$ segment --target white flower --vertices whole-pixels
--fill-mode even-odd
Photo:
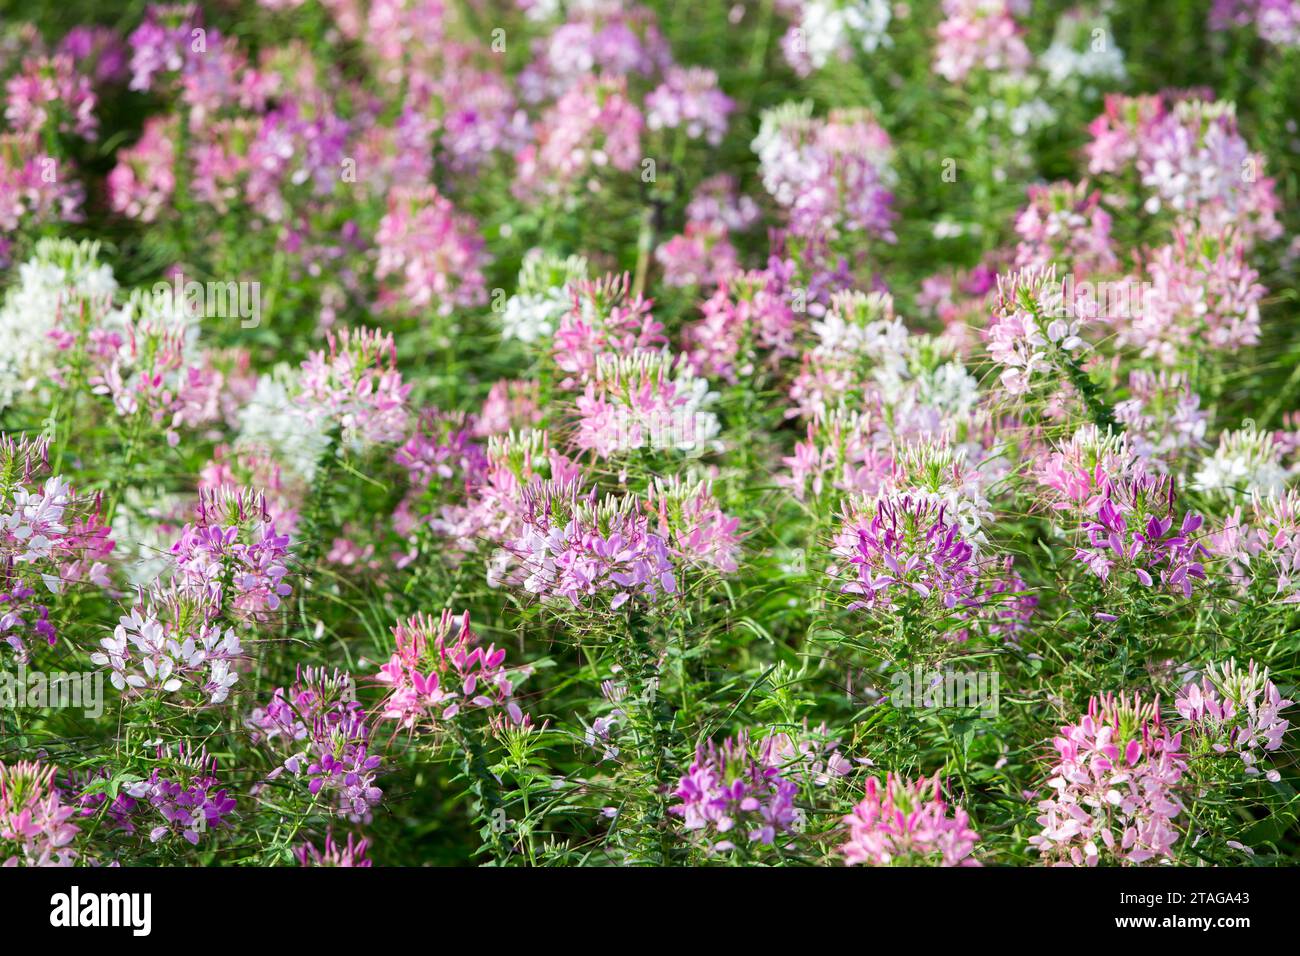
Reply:
[[[1286,489],[1290,477],[1281,462],[1281,451],[1270,434],[1257,432],[1252,424],[1242,429],[1222,432],[1215,453],[1203,460],[1193,479],[1193,485],[1198,491],[1216,493],[1232,498],[1263,496],[1281,493]]]
[[[805,51],[809,61],[817,69],[823,68],[833,56],[844,56],[848,54],[855,40],[862,50],[869,53],[893,43],[887,32],[892,16],[891,7],[887,0],[805,0],[800,25]]]
[[[320,425],[313,425],[293,400],[292,394],[296,386],[296,372],[287,365],[281,364],[258,379],[254,393],[240,413],[240,433],[236,440],[236,447],[257,447],[267,450],[285,470],[309,484],[329,443],[328,436]]]
[[[107,312],[117,288],[111,267],[98,261],[99,243],[73,241],[64,239],[42,239],[36,245],[33,257],[18,267],[18,283],[9,290],[0,309],[0,409],[6,408],[18,397],[38,387],[49,372],[57,353],[57,346],[50,336],[65,313],[84,309]]]

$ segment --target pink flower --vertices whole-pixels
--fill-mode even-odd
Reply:
[[[1181,749],[1181,734],[1170,732],[1160,721],[1158,702],[1144,705],[1136,693],[1131,701],[1110,696],[1090,699],[1088,713],[1076,724],[1064,727],[1054,742],[1059,757],[1046,784],[1053,794],[1038,803],[1040,832],[1028,842],[1046,858],[1063,865],[1096,865],[1104,858],[1120,863],[1139,864],[1173,858],[1173,848],[1180,835],[1173,822],[1182,811],[1182,778],[1188,766]]]
[[[98,123],[94,113],[96,99],[89,77],[76,72],[72,57],[66,54],[59,54],[52,57],[38,57],[24,60],[21,71],[8,78],[5,89],[8,103],[4,114],[10,125],[21,137],[36,141],[45,133],[71,133],[87,139],[95,139]]]
[[[376,236],[379,258],[375,274],[380,279],[395,276],[401,278],[398,290],[384,294],[384,302],[391,307],[419,311],[432,306],[440,315],[449,315],[455,308],[482,305],[488,300],[482,270],[488,262],[475,220],[456,211],[451,202],[442,196],[434,185],[418,189],[397,189],[389,196],[388,211],[381,221]]]
[[[398,442],[405,437],[409,415],[407,399],[411,386],[404,383],[396,365],[395,345],[392,334],[366,329],[344,330],[327,333],[328,350],[314,352],[303,362],[297,403],[312,424],[335,426],[341,429],[344,441],[360,448]]]
[[[1015,0],[943,0],[944,19],[938,27],[934,58],[934,71],[952,83],[962,83],[975,70],[1021,74],[1032,64],[1032,57],[1023,40],[1023,29],[1014,18],[1014,14],[1026,12],[1028,4]]]
[[[889,186],[893,179],[891,138],[866,109],[833,110],[825,120],[811,116],[812,102],[785,105],[765,112],[753,148],[758,155],[764,187],[780,206],[788,210],[790,232],[799,237],[832,237],[858,231],[892,242],[893,199]]]
[[[51,765],[24,761],[10,764],[0,761],[0,866],[73,866],[80,855],[69,846],[81,830],[72,820],[77,812],[76,806],[65,806],[53,779],[57,768]]]
[[[577,483],[549,481],[524,491],[525,510],[522,532],[505,547],[517,559],[523,588],[546,599],[570,602],[575,609],[591,603],[593,597],[607,599],[610,610],[616,609],[635,597],[651,601],[677,592],[677,579],[667,543],[661,535],[650,530],[650,521],[640,510],[640,501],[631,496],[598,504],[594,492],[583,493]]]
[[[154,222],[171,201],[175,185],[175,124],[161,117],[150,117],[146,122],[140,139],[132,146],[118,150],[118,163],[107,177],[110,204],[115,211],[142,222]]]
[[[951,817],[941,791],[938,774],[933,778],[919,777],[911,783],[890,773],[883,784],[876,777],[868,778],[864,797],[844,819],[847,838],[840,848],[847,866],[863,864],[876,866],[933,864],[943,866],[981,866],[971,855],[980,837],[969,827],[969,817],[964,809],[956,808]]]
[[[736,108],[734,102],[717,88],[718,78],[714,71],[702,68],[686,68],[674,66],[667,69],[664,82],[647,95],[645,102],[647,127],[652,130],[682,128],[688,137],[694,139],[703,138],[712,146],[719,145],[726,131],[728,115]]]
[[[1096,191],[1089,193],[1086,181],[1075,184],[1064,182],[1046,186],[1032,185],[1028,187],[1029,204],[1016,218],[1015,229],[1020,241],[1016,249],[1016,267],[1020,269],[1044,268],[1055,263],[1073,272],[1075,278],[1081,280],[1091,273],[1112,271],[1119,264],[1110,243],[1111,217],[1101,206],[1101,194]]]
[[[948,610],[967,606],[972,601],[977,569],[973,561],[974,550],[964,537],[959,524],[947,516],[947,507],[919,495],[882,495],[858,508],[846,506],[843,522],[835,538],[834,554],[848,566],[844,570],[854,576],[840,587],[842,593],[859,596],[849,607],[891,609],[902,600],[936,601]]]
[[[1220,754],[1235,751],[1244,765],[1246,776],[1260,776],[1259,758],[1280,748],[1290,723],[1279,715],[1281,711],[1293,705],[1292,701],[1284,699],[1270,678],[1268,668],[1259,668],[1252,659],[1243,673],[1233,658],[1221,664],[1210,664],[1200,682],[1186,685],[1179,693],[1175,705],[1178,712],[1190,725],[1189,731],[1196,744],[1209,752]],[[1280,781],[1280,772],[1270,769],[1263,774],[1270,782]]]
[[[482,646],[470,627],[468,611],[458,619],[445,608],[439,621],[418,614],[392,629],[397,647],[389,661],[381,667],[376,680],[390,689],[380,716],[385,719],[396,720],[402,728],[433,727],[464,712],[500,708],[518,725],[524,716],[512,697],[514,684],[510,673],[503,667],[506,651],[492,645]]]
[[[669,807],[669,812],[683,818],[686,831],[699,831],[709,852],[725,852],[737,848],[730,834],[738,828],[751,844],[773,844],[778,833],[792,829],[795,820],[794,799],[798,787],[782,776],[776,767],[755,759],[749,752],[749,735],[743,732],[735,738],[727,738],[720,747],[709,740],[698,745],[693,763],[680,780],[674,796],[681,802]]]
[[[578,185],[584,176],[591,176],[585,181],[588,188],[599,189],[598,175],[608,169],[627,172],[637,167],[642,158],[640,139],[644,122],[640,112],[628,97],[626,80],[589,76],[564,94],[542,117],[537,126],[537,142],[522,149],[516,157],[518,172],[514,187],[515,195],[526,201],[543,196],[564,196]]]

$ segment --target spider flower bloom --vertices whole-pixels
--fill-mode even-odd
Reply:
[[[560,384],[568,389],[586,382],[595,373],[598,358],[602,355],[630,357],[639,353],[657,351],[667,344],[663,326],[650,314],[653,302],[639,295],[632,295],[630,273],[604,275],[600,280],[581,280],[571,286],[571,306],[561,319],[552,341],[552,355],[557,367],[568,375]]]
[[[700,307],[703,317],[683,328],[683,344],[692,367],[698,374],[719,378],[732,385],[756,372],[762,354],[767,364],[774,366],[781,360],[795,356],[794,341],[796,318],[782,277],[771,268],[759,271],[733,272],[719,279],[718,288]]]
[[[648,496],[647,507],[658,515],[658,533],[671,542],[672,555],[682,563],[714,568],[725,573],[737,571],[740,550],[739,519],[730,517],[722,511],[707,482],[689,483],[676,475],[666,480],[657,476]]]
[[[949,806],[943,798],[938,775],[932,778],[920,777],[910,782],[890,773],[883,784],[875,777],[868,779],[864,797],[844,819],[848,837],[839,849],[849,866],[863,864],[877,866],[902,865],[981,866],[971,855],[980,837],[970,827],[966,810],[957,807],[949,817]]]
[[[1110,241],[1111,217],[1101,206],[1100,191],[1089,192],[1087,183],[1061,182],[1049,186],[1033,185],[1028,187],[1028,204],[1016,218],[1015,229],[1020,241],[1016,249],[1016,267],[1020,269],[1044,268],[1053,264],[1072,270],[1077,278],[1084,278],[1091,273],[1111,271],[1119,265]]]
[[[85,186],[71,174],[67,161],[60,162],[56,158],[34,155],[29,143],[13,133],[0,133],[0,259],[0,266],[9,267],[13,243],[10,237],[22,225],[33,227],[47,224],[80,222],[83,217],[81,209],[85,199]],[[31,357],[25,355],[8,355],[6,364]],[[0,320],[0,336],[8,332]],[[48,325],[55,316],[47,315],[44,323]]]
[[[1028,4],[1020,0],[944,0],[942,7],[945,17],[938,27],[933,66],[934,72],[953,83],[960,84],[974,71],[1003,72],[1013,75],[1023,74],[1034,61],[1023,39],[1023,29],[1015,19],[1015,14],[1027,12]]]
[[[191,50],[191,32],[197,12],[193,4],[174,4],[170,5],[151,5],[147,10],[144,22],[132,32],[127,41],[132,51],[130,90],[149,91],[157,85],[159,77],[180,72],[187,64]]]
[[[1196,512],[1186,512],[1175,528],[1177,495],[1173,481],[1166,477],[1156,477],[1139,470],[1132,477],[1107,481],[1101,491],[1101,500],[1094,515],[1081,523],[1088,543],[1076,549],[1075,558],[1086,563],[1090,572],[1106,582],[1115,568],[1132,573],[1143,587],[1152,587],[1157,578],[1169,591],[1179,591],[1190,599],[1194,580],[1206,580],[1203,562],[1209,551],[1193,537],[1204,522]]]
[[[1105,431],[1090,423],[1080,427],[1068,441],[1056,444],[1038,456],[1039,463],[1034,468],[1033,473],[1048,508],[1057,511],[1070,511],[1085,515],[1094,515],[1105,499],[1108,482],[1133,476],[1139,468],[1139,460],[1132,448],[1129,433]]]
[[[783,731],[765,737],[758,745],[758,755],[763,763],[776,768],[785,775],[800,778],[818,787],[827,787],[852,773],[853,763],[839,752],[839,740],[832,737],[825,722],[810,730],[805,719],[802,728],[792,734]]]
[[[48,441],[0,434],[0,638],[14,650],[20,662],[28,660],[27,636],[39,637],[52,647],[58,636],[49,619],[49,609],[36,595],[60,594],[68,584],[86,581],[104,588],[111,584],[104,561],[116,546],[99,519],[99,498],[78,497],[60,475],[40,478],[48,472]]]
[[[1250,562],[1255,574],[1261,577],[1267,576],[1275,586],[1276,599],[1285,604],[1300,603],[1300,492],[1291,489],[1285,493],[1256,498],[1252,505],[1257,527],[1251,542],[1251,550],[1255,556]]]
[[[843,565],[843,572],[854,576],[840,587],[841,593],[858,596],[849,608],[892,609],[904,600],[934,601],[948,610],[966,606],[972,601],[978,572],[972,545],[964,538],[959,521],[949,516],[947,505],[929,496],[909,494],[881,495],[873,500],[846,504],[833,552]]]
[[[784,56],[791,67],[801,78],[825,67],[833,57],[848,62],[857,47],[868,54],[893,44],[888,31],[892,13],[889,0],[794,0],[781,5],[796,21],[781,39]]]
[[[487,265],[484,243],[473,219],[460,212],[431,185],[418,189],[399,188],[390,195],[387,212],[380,222],[376,235],[379,257],[375,272],[376,278],[399,277],[400,285],[396,292],[386,292],[382,300],[391,307],[416,312],[432,307],[441,315],[449,315],[455,308],[478,306],[487,303],[487,293],[482,269]]]
[[[134,813],[143,813],[152,809],[162,821],[145,820],[154,824],[148,829],[150,841],[155,843],[177,835],[191,845],[197,846],[204,835],[232,825],[231,820],[236,807],[236,801],[215,775],[217,761],[203,750],[189,755],[182,747],[172,756],[159,747],[158,757],[168,763],[169,774],[165,776],[162,769],[154,769],[147,779],[122,785],[122,791],[135,801]],[[173,776],[170,768],[178,768]]]
[[[45,239],[37,240],[32,257],[18,267],[17,281],[6,291],[0,310],[0,411],[20,398],[43,394],[47,380],[57,378],[61,358],[68,353],[84,327],[97,325],[112,309],[112,299],[118,287],[111,268],[100,260],[98,242]],[[4,178],[4,143],[0,139],[0,231],[6,230],[5,219],[8,209]]]
[[[1118,344],[1140,347],[1144,357],[1155,357],[1168,367],[1209,352],[1227,354],[1258,343],[1260,332],[1260,304],[1267,291],[1258,281],[1259,273],[1246,262],[1246,243],[1238,229],[1192,230],[1177,227],[1172,242],[1153,251],[1147,259],[1147,270],[1152,280],[1142,296],[1142,308],[1128,320],[1117,324]]]
[[[132,146],[117,150],[117,164],[106,178],[110,206],[114,211],[144,223],[152,223],[171,206],[176,184],[175,161],[176,123],[161,117],[151,117],[145,121],[142,137]]]
[[[576,401],[579,418],[575,443],[579,449],[590,449],[603,458],[641,448],[697,452],[713,445],[721,427],[716,415],[706,409],[717,397],[706,380],[696,376],[682,356],[674,360],[667,351],[645,352],[628,356],[599,355],[593,375]]]
[[[224,487],[216,491],[200,491],[196,520],[185,526],[171,550],[180,578],[197,585],[219,587],[234,609],[251,621],[279,608],[281,600],[293,590],[284,579],[288,572],[289,536],[276,532],[264,494],[255,490]]]
[[[526,344],[552,336],[560,321],[573,305],[573,287],[587,276],[587,260],[576,255],[562,259],[535,247],[524,256],[515,293],[507,301],[500,315],[503,339],[515,338]]]
[[[1131,701],[1110,695],[1091,699],[1087,714],[1077,723],[1063,728],[1053,742],[1059,756],[1047,784],[1053,795],[1038,803],[1040,832],[1028,841],[1046,859],[1065,865],[1096,865],[1103,860],[1124,864],[1139,864],[1173,857],[1173,847],[1179,836],[1173,821],[1184,809],[1181,801],[1182,779],[1187,767],[1179,733],[1173,733],[1160,722],[1159,701],[1145,705],[1136,693]]]
[[[245,721],[255,741],[290,754],[267,778],[276,779],[286,771],[296,777],[307,776],[310,795],[325,794],[332,797],[338,812],[353,822],[368,822],[384,793],[375,783],[383,757],[371,751],[371,729],[365,709],[356,698],[355,684],[350,674],[309,667],[300,669],[294,683],[287,689],[277,687],[267,707],[255,709]]]
[[[1210,664],[1200,682],[1188,684],[1180,691],[1175,704],[1177,711],[1190,725],[1189,731],[1197,747],[1219,754],[1235,751],[1244,765],[1246,776],[1260,776],[1259,761],[1266,753],[1279,750],[1290,722],[1279,715],[1281,711],[1293,705],[1292,701],[1283,699],[1275,684],[1270,680],[1268,668],[1259,668],[1252,659],[1244,672],[1232,658],[1221,664]],[[1281,776],[1277,770],[1269,769],[1264,774],[1269,781],[1278,782]]]
[[[1292,477],[1282,463],[1282,449],[1270,433],[1257,431],[1251,422],[1245,428],[1221,432],[1215,452],[1203,460],[1193,479],[1193,486],[1199,491],[1222,496],[1231,499],[1266,497],[1284,492]]]
[[[109,396],[117,413],[123,417],[142,415],[164,429],[169,446],[179,445],[181,427],[197,427],[220,419],[219,399],[224,379],[199,352],[197,319],[188,304],[171,302],[169,297],[135,291],[124,309],[102,328],[91,333],[97,343],[93,373],[89,379],[94,393]]]
[[[1206,446],[1205,437],[1210,413],[1202,408],[1200,396],[1192,389],[1184,373],[1163,371],[1156,373],[1138,369],[1129,373],[1129,398],[1115,404],[1115,419],[1124,427],[1136,455],[1150,469],[1161,472],[1178,469],[1180,463]]]
[[[1106,97],[1104,113],[1091,124],[1092,141],[1085,149],[1090,159],[1090,173],[1118,173],[1134,167],[1148,193],[1145,208],[1150,214],[1168,209],[1179,223],[1220,231],[1231,226],[1239,230],[1250,246],[1258,239],[1276,238],[1283,230],[1275,215],[1279,207],[1274,180],[1263,175],[1265,158],[1251,150],[1239,133],[1234,103],[1184,100],[1169,105],[1159,96],[1129,97],[1114,95]]]
[[[503,708],[516,725],[523,721],[522,711],[512,699],[513,682],[503,665],[507,652],[492,645],[482,646],[470,627],[468,611],[458,618],[445,608],[439,620],[419,614],[392,628],[397,648],[375,679],[390,689],[381,711],[381,718],[395,720],[406,729],[453,719],[462,711]]]
[[[641,113],[628,96],[626,79],[589,76],[562,95],[558,102],[543,114],[537,126],[537,142],[524,147],[516,157],[518,172],[513,188],[516,196],[525,202],[544,197],[565,197],[581,182],[595,190],[600,190],[598,175],[608,169],[625,173],[635,169],[642,159],[641,136],[644,123]]]
[[[746,231],[756,224],[761,216],[757,203],[749,196],[740,194],[735,177],[727,173],[719,173],[709,177],[698,184],[686,209],[687,222],[715,228],[725,233]]]
[[[873,418],[860,413],[835,409],[808,422],[805,440],[796,442],[794,455],[782,459],[790,474],[778,476],[777,483],[790,489],[795,498],[802,501],[809,497],[818,498],[829,488],[845,494],[877,495],[889,487],[894,468],[894,459],[889,453],[878,448],[872,429]]]
[[[443,558],[454,563],[488,546],[497,548],[489,563],[487,580],[492,587],[504,582],[521,585],[514,559],[506,544],[521,535],[526,511],[525,490],[546,479],[577,480],[577,468],[551,445],[546,431],[526,429],[503,436],[492,436],[488,442],[486,466],[477,483],[466,483],[464,504],[447,502],[423,517],[400,508],[393,520],[399,531],[410,521],[426,521],[432,530],[448,542]]]
[[[393,334],[366,329],[344,330],[327,333],[328,351],[315,351],[303,363],[296,403],[313,426],[327,422],[340,428],[344,442],[358,450],[381,444],[394,444],[406,437],[409,413],[407,401],[411,386],[404,383],[397,367]]]
[[[79,854],[69,846],[80,831],[72,821],[78,807],[64,804],[58,789],[54,783],[56,767],[35,762],[20,761],[9,765],[0,760],[0,866],[73,866]]]
[[[735,102],[719,90],[717,73],[710,69],[673,66],[666,71],[664,82],[646,96],[646,126],[651,130],[682,128],[690,139],[704,139],[712,146],[719,146],[726,131],[728,117],[735,108]]]
[[[24,61],[21,69],[8,79],[5,89],[7,101],[5,116],[13,130],[32,141],[39,141],[43,135],[70,134],[94,140],[98,123],[94,113],[96,101],[90,78],[76,71],[72,57],[66,54],[59,54],[52,57],[36,57]]]
[[[294,855],[301,867],[371,867],[373,862],[366,857],[370,842],[368,838],[356,839],[355,834],[349,833],[346,844],[341,846],[335,841],[332,831],[326,834],[323,849],[318,849],[313,843],[306,841],[294,848]]]
[[[677,592],[676,574],[667,543],[661,535],[650,530],[650,520],[641,510],[640,501],[633,496],[618,498],[611,496],[598,505],[594,490],[584,494],[575,482],[549,480],[524,491],[525,509],[522,534],[505,547],[518,559],[525,590],[551,600],[568,600],[576,609],[595,596],[608,597],[610,609],[617,609],[635,596],[654,602],[662,593],[671,595]]]
[[[895,180],[890,137],[866,110],[833,110],[826,119],[812,117],[812,102],[787,103],[763,112],[760,129],[751,146],[758,157],[764,186],[776,202],[788,211],[790,232],[805,238],[861,232],[894,242],[891,186]]]
[[[101,640],[100,649],[90,656],[92,663],[108,669],[111,682],[118,690],[135,694],[145,693],[172,694],[191,684],[214,705],[225,701],[239,676],[234,669],[245,653],[234,630],[214,622],[219,605],[216,587],[174,585],[168,588],[156,587],[151,591],[140,593],[137,605],[121,618],[112,635]]]
[[[750,752],[748,734],[743,732],[734,738],[727,738],[720,747],[711,740],[698,745],[693,763],[680,780],[674,796],[681,802],[670,807],[669,812],[683,818],[686,831],[699,831],[709,852],[723,852],[736,849],[733,830],[745,835],[749,843],[773,844],[777,834],[791,830],[795,820],[794,798],[798,787],[783,777],[777,768],[755,758]]]
[[[1261,39],[1280,46],[1300,47],[1300,4],[1293,0],[1215,0],[1211,10],[1209,21],[1211,30],[1226,30],[1235,27],[1253,26]]]
[[[998,302],[985,333],[988,356],[1003,369],[1000,380],[1007,392],[1013,396],[1027,394],[1036,384],[1064,373],[1066,365],[1077,361],[1076,356],[1089,348],[1079,334],[1081,322],[1073,314],[1076,303],[1065,302],[1061,283],[1057,280],[1055,266],[1044,269],[1032,269],[998,277]]]
[[[876,381],[881,376],[894,380],[905,378],[914,343],[902,320],[895,314],[893,297],[885,292],[860,293],[855,290],[832,295],[829,309],[821,319],[810,324],[818,342],[804,354],[802,367],[790,388],[791,399],[796,407],[786,415],[820,419],[853,398],[865,398],[868,410],[877,394]]]
[[[673,236],[655,249],[655,258],[663,270],[663,280],[667,285],[681,287],[716,286],[738,269],[737,254],[725,231],[715,226],[688,221],[684,233]]]

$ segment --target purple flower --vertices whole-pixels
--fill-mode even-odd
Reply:
[[[749,734],[743,732],[734,738],[727,738],[719,748],[711,740],[698,745],[695,759],[687,773],[681,777],[675,795],[682,803],[669,807],[669,813],[682,817],[687,831],[700,831],[710,852],[723,852],[736,848],[730,833],[738,828],[751,843],[772,845],[777,833],[792,830],[795,817],[794,798],[797,788],[795,784],[783,778],[777,768],[757,760],[749,754]]]

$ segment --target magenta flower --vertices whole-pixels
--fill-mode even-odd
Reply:
[[[384,294],[383,301],[390,309],[418,312],[431,308],[441,315],[449,315],[455,308],[482,305],[488,300],[483,271],[488,262],[483,241],[472,218],[460,213],[433,185],[418,189],[399,189],[390,194],[387,213],[381,221],[376,235],[379,257],[375,273],[377,279],[395,277],[399,280],[397,288]]]
[[[393,334],[364,329],[343,329],[337,334],[327,333],[328,350],[314,352],[302,364],[299,393],[295,400],[313,426],[332,425],[340,428],[344,442],[358,449],[402,441],[406,434],[409,414],[407,399],[411,386],[404,383],[397,367]]]
[[[877,866],[902,865],[981,866],[972,856],[980,837],[970,827],[965,809],[955,808],[951,816],[940,786],[938,773],[932,778],[920,777],[910,782],[890,773],[883,784],[875,777],[868,778],[864,797],[844,819],[847,840],[839,848],[849,866],[862,864]]]
[[[652,301],[631,293],[631,275],[624,273],[607,275],[598,280],[580,280],[572,290],[572,308],[562,317],[553,339],[552,350],[555,364],[569,376],[561,383],[565,388],[584,383],[593,376],[600,356],[631,358],[639,354],[658,351],[667,343],[662,325],[651,315]]]
[[[94,113],[96,99],[90,79],[76,71],[72,57],[65,53],[50,57],[32,58],[24,61],[21,70],[9,78],[5,88],[7,103],[5,114],[11,128],[22,137],[35,142],[45,133],[73,134],[91,140],[95,138],[98,122]]]
[[[1186,685],[1179,693],[1175,705],[1178,712],[1190,725],[1189,732],[1197,743],[1211,752],[1221,754],[1235,751],[1244,765],[1246,776],[1260,776],[1259,758],[1280,748],[1290,723],[1279,715],[1281,711],[1293,705],[1292,701],[1283,698],[1269,676],[1268,668],[1259,668],[1252,659],[1244,673],[1232,658],[1221,664],[1210,664],[1200,682]],[[1281,780],[1279,771],[1270,769],[1264,772],[1265,778],[1273,782]]]
[[[1101,206],[1100,191],[1089,192],[1087,183],[1061,182],[1049,186],[1031,185],[1027,188],[1029,203],[1017,216],[1014,227],[1020,240],[1016,249],[1016,267],[1020,269],[1044,268],[1055,263],[1072,271],[1076,279],[1085,279],[1089,274],[1114,270],[1119,265],[1111,241],[1111,217]]]
[[[835,554],[848,565],[844,570],[854,576],[840,587],[841,593],[858,596],[849,608],[895,608],[902,599],[934,600],[947,610],[970,605],[978,572],[971,544],[966,540],[958,523],[947,516],[947,506],[924,497],[905,494],[898,496],[883,495],[863,504],[861,510],[846,510],[840,531],[836,534]]]
[[[1103,860],[1126,864],[1140,864],[1173,857],[1173,848],[1180,835],[1173,822],[1182,811],[1182,780],[1187,767],[1179,733],[1171,733],[1160,721],[1158,700],[1147,706],[1136,693],[1131,701],[1110,696],[1090,699],[1088,713],[1076,724],[1064,727],[1053,743],[1059,757],[1046,784],[1053,794],[1038,803],[1040,832],[1028,841],[1046,859],[1062,865],[1096,865]]]
[[[523,148],[516,156],[517,176],[513,189],[520,200],[531,201],[547,196],[564,196],[582,182],[594,189],[600,188],[597,176],[607,170],[626,173],[636,168],[642,159],[641,135],[644,123],[641,113],[628,96],[626,80],[604,76],[588,76],[563,94],[555,105],[544,113],[536,128],[536,142]]]
[[[159,748],[159,758],[168,760],[168,766],[183,765],[178,776],[163,776],[163,769],[155,769],[146,780],[125,784],[121,790],[134,801],[132,816],[154,812],[162,819],[156,821],[147,815],[141,820],[133,820],[133,826],[147,826],[150,842],[156,843],[177,835],[191,845],[197,846],[206,834],[231,826],[237,803],[215,775],[217,761],[202,751],[189,755],[180,747],[173,758]]]
[[[795,317],[782,277],[771,268],[762,271],[732,272],[718,278],[718,288],[700,307],[703,317],[683,329],[683,346],[696,373],[736,384],[742,376],[754,374],[761,360],[772,366],[794,355]]]
[[[463,711],[503,709],[515,724],[523,723],[523,713],[512,698],[514,682],[503,665],[507,652],[492,645],[482,646],[470,627],[468,611],[459,618],[459,627],[451,611],[444,609],[438,622],[420,613],[392,629],[397,647],[387,663],[381,666],[377,681],[390,689],[382,707],[381,718],[399,721],[400,726],[409,730],[451,720]]]
[[[1193,537],[1203,523],[1202,516],[1187,511],[1177,523],[1175,484],[1167,477],[1151,476],[1139,467],[1131,477],[1107,479],[1101,488],[1095,513],[1081,522],[1088,544],[1076,549],[1075,557],[1086,564],[1090,572],[1106,582],[1115,568],[1132,573],[1142,586],[1151,587],[1157,579],[1169,590],[1191,597],[1194,581],[1206,579],[1203,561],[1208,555],[1208,550]]]
[[[301,669],[290,688],[277,688],[266,707],[254,709],[245,722],[255,741],[289,754],[267,779],[275,779],[287,771],[297,778],[307,777],[307,790],[313,797],[324,794],[332,800],[336,812],[354,822],[368,822],[384,793],[375,783],[384,758],[371,750],[371,727],[365,709],[356,699],[356,687],[350,674],[310,667]]]
[[[597,503],[594,490],[584,494],[576,483],[549,481],[526,490],[522,534],[505,546],[518,560],[524,589],[549,600],[567,600],[577,609],[594,597],[608,600],[609,609],[616,609],[635,597],[651,601],[678,592],[675,569],[665,538],[650,529],[650,519],[642,513],[640,501],[633,496]]]
[[[300,866],[321,867],[371,867],[373,862],[366,857],[370,842],[368,838],[357,840],[355,834],[349,832],[346,844],[341,846],[335,841],[332,831],[326,833],[323,848],[319,849],[311,842],[305,841],[294,848],[294,854]]]
[[[215,586],[227,590],[232,607],[247,619],[256,620],[278,609],[282,599],[293,591],[285,579],[288,572],[289,536],[278,532],[272,521],[264,493],[251,489],[234,489],[226,487],[216,491],[200,491],[196,521],[186,525],[171,550],[180,579],[198,586]]]
[[[54,780],[57,768],[51,765],[25,761],[10,764],[0,761],[0,866],[73,866],[79,855],[70,845],[81,830],[72,820],[78,807],[64,804]]]
[[[664,82],[646,96],[646,125],[650,130],[682,128],[691,139],[704,139],[712,146],[719,146],[726,131],[728,116],[735,108],[734,102],[718,89],[718,78],[714,70],[673,66],[667,70]]]
[[[117,163],[106,179],[110,204],[114,211],[145,223],[154,222],[171,204],[175,186],[175,124],[162,117],[151,117],[145,121],[143,133],[136,143],[117,152]]]
[[[725,852],[737,848],[732,830],[743,833],[751,844],[771,845],[778,834],[792,830],[795,819],[794,798],[797,791],[795,784],[783,778],[777,768],[756,760],[749,752],[749,737],[745,731],[734,738],[727,738],[720,747],[710,741],[699,743],[692,766],[680,779],[675,795],[680,802],[670,807],[669,812],[683,818],[685,830],[698,833],[709,852]]]

